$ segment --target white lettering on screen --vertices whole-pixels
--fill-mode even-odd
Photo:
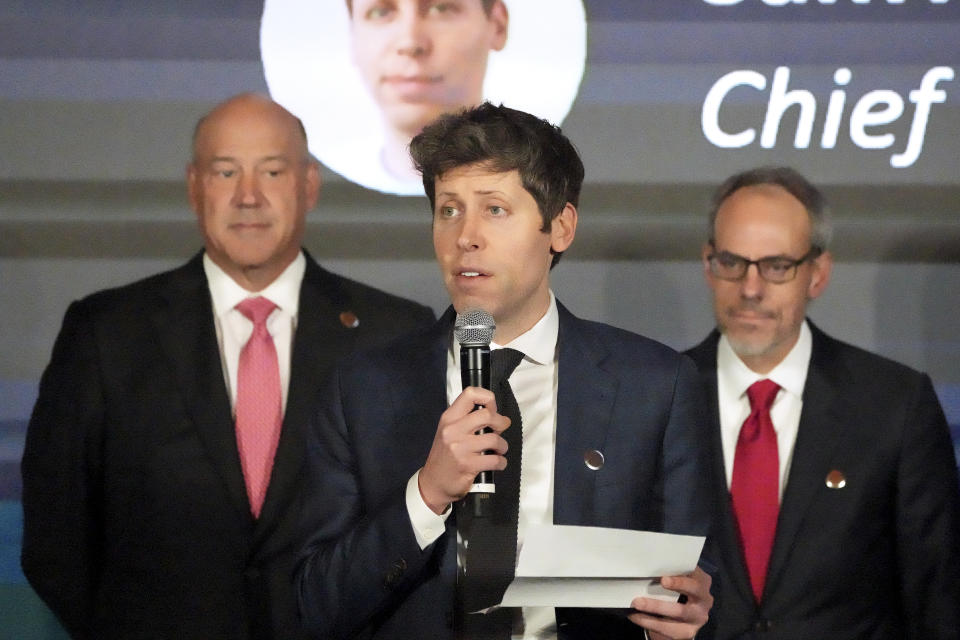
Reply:
[[[800,108],[794,140],[794,148],[805,149],[810,146],[818,104],[816,95],[806,89],[789,89],[790,68],[782,65],[774,71],[760,137],[760,147],[770,149],[776,145],[781,121],[786,111],[794,107]],[[756,138],[756,128],[747,128],[737,132],[725,131],[720,124],[720,111],[724,101],[734,89],[745,87],[758,91],[766,91],[768,83],[764,75],[754,70],[737,70],[726,74],[717,80],[706,94],[701,113],[701,128],[708,141],[720,148],[741,148],[752,144]],[[902,96],[893,90],[880,89],[867,92],[857,100],[850,111],[849,124],[850,140],[862,149],[883,149],[892,147],[896,142],[894,134],[868,131],[895,122],[903,115],[906,104]],[[904,168],[913,165],[921,154],[932,104],[946,102],[946,92],[938,88],[938,83],[952,81],[955,75],[952,67],[938,66],[925,71],[918,88],[909,91],[908,100],[916,106],[904,152],[891,155],[890,163],[893,168]],[[834,89],[829,96],[819,147],[826,149],[835,148],[848,95],[843,89]],[[835,85],[845,87],[852,78],[852,71],[845,67],[836,70],[833,77]]]

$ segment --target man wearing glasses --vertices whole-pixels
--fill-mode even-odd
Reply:
[[[789,168],[758,168],[731,177],[717,190],[710,215],[709,239],[702,252],[706,280],[712,292],[717,330],[690,352],[708,389],[714,425],[712,483],[720,590],[714,610],[720,638],[818,638],[845,639],[960,638],[960,488],[945,417],[927,375],[829,337],[805,318],[807,304],[825,291],[831,275],[830,224],[824,196],[800,174]]]

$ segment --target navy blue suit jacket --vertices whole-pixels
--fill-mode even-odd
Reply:
[[[433,328],[348,360],[337,371],[308,443],[308,473],[302,517],[308,543],[298,571],[301,612],[309,629],[319,638],[451,638],[455,579],[455,524],[450,517],[445,534],[423,551],[418,547],[403,498],[408,479],[425,463],[442,412],[447,408],[445,382],[453,318],[451,309]],[[706,535],[709,511],[705,502],[706,436],[701,393],[693,363],[669,348],[645,338],[598,323],[577,319],[559,304],[559,374],[554,511],[555,524],[586,525]],[[575,610],[557,610],[561,637],[642,637],[642,631],[623,618]],[[606,462],[597,472],[584,465],[585,451],[602,451]]]
[[[717,519],[713,529],[720,551],[711,554],[724,577],[714,607],[718,638],[762,638],[770,640],[805,638],[900,640],[907,638],[960,639],[960,501],[953,450],[945,419],[928,376],[830,337],[811,324],[813,343],[798,434],[784,493],[762,603],[756,605],[750,588],[726,482],[719,429],[716,368],[717,332],[688,352],[697,363],[708,394],[714,443],[711,493]],[[842,471],[847,481],[843,489],[828,488],[825,479],[832,470]]]

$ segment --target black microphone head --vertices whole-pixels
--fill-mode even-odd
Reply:
[[[457,341],[462,345],[478,344],[489,345],[492,340],[496,327],[493,316],[485,310],[479,309],[470,309],[457,314],[454,331]]]

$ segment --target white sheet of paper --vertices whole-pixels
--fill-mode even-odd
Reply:
[[[505,593],[500,606],[546,606],[612,608],[628,608],[634,597],[645,596],[675,601],[679,594],[660,587],[659,578],[665,575],[678,575],[692,572],[695,568],[705,541],[704,537],[593,527],[549,525],[535,525],[526,530],[518,562],[515,579]]]

